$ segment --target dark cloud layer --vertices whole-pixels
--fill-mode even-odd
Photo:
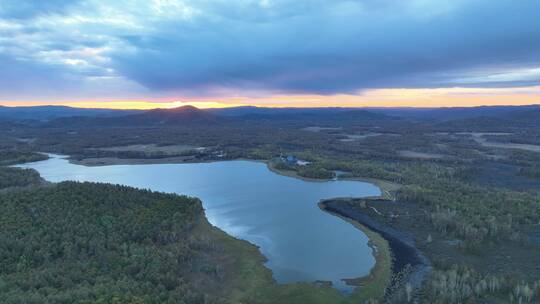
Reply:
[[[47,77],[97,77],[103,81],[119,81],[134,83],[151,92],[179,92],[192,95],[203,95],[224,90],[321,94],[351,93],[366,89],[468,86],[477,87],[504,87],[540,84],[540,2],[536,0],[511,1],[501,0],[441,1],[437,0],[387,1],[307,1],[217,1],[203,0],[199,1],[120,1],[110,7],[99,1],[82,1],[78,3],[63,1],[23,2],[3,1],[0,7],[0,32],[6,41],[0,39],[0,55],[10,59],[10,65],[20,65],[31,73],[33,63],[37,72],[33,78],[41,77],[44,65],[63,70]],[[1,79],[20,76],[13,68],[2,71]],[[41,83],[39,79],[32,79],[30,83]],[[1,83],[0,92],[7,90]],[[27,19],[24,24],[16,20]]]

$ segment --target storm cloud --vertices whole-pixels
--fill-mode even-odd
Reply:
[[[171,93],[189,96],[212,96],[231,93],[326,94],[349,94],[379,88],[506,87],[540,85],[540,2],[532,0],[516,1],[492,0],[451,1],[429,0],[394,1],[354,0],[321,1],[317,0],[203,1],[115,1],[113,5],[102,1],[4,1],[0,3],[0,96],[15,96],[22,89],[30,94],[37,94],[45,90],[51,94],[67,93],[124,95],[145,94],[164,96]]]

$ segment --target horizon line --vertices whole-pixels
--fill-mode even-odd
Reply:
[[[464,105],[454,106],[382,106],[303,106],[275,105],[233,105],[201,107],[193,105],[188,102],[182,105],[177,105],[170,107],[164,107],[160,106],[141,108],[119,108],[103,106],[91,106],[69,105],[72,103],[63,103],[59,104],[51,103],[24,105],[12,105],[0,103],[0,107],[9,108],[26,108],[49,107],[64,107],[76,109],[101,110],[137,111],[154,110],[161,109],[165,110],[170,109],[176,109],[184,107],[193,107],[201,110],[214,109],[237,108],[247,108],[272,109],[456,109],[490,107],[519,107],[540,106],[540,103],[520,104],[494,104],[463,106]],[[101,102],[105,105],[109,102]],[[151,105],[151,102],[146,103]]]

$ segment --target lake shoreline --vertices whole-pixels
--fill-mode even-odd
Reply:
[[[328,207],[322,200],[318,205],[321,210],[334,216],[338,216],[345,221],[350,223],[364,233],[369,239],[368,245],[372,250],[373,257],[375,258],[375,264],[366,276],[355,278],[346,278],[354,286],[362,286],[358,291],[353,291],[352,297],[361,297],[365,300],[370,299],[363,296],[369,296],[384,297],[384,291],[388,285],[393,274],[392,263],[393,265],[392,256],[394,255],[391,244],[381,233],[346,213],[337,212]],[[147,159],[96,158],[89,158],[78,160],[70,156],[66,156],[67,160],[71,163],[90,167],[94,167],[116,165],[139,165],[162,164],[179,164],[208,163],[226,161],[243,160],[264,163],[270,171],[280,175],[311,182],[326,182],[334,180],[351,180],[370,183],[378,187],[381,193],[380,196],[364,197],[364,199],[389,199],[393,197],[391,193],[397,190],[401,186],[387,181],[371,178],[350,177],[346,178],[324,179],[307,178],[299,175],[294,171],[286,171],[275,168],[271,160],[240,159],[212,159],[208,160],[196,159],[186,159],[182,157],[174,157]],[[385,282],[383,287],[380,282]],[[364,294],[364,289],[369,291]],[[339,198],[334,198],[330,200],[335,200]]]
[[[381,299],[385,296],[386,287],[389,286],[392,276],[392,251],[390,250],[388,241],[380,234],[360,222],[329,209],[324,200],[317,203],[321,210],[348,222],[363,232],[369,238],[368,245],[372,250],[373,257],[375,258],[375,264],[367,275],[357,278],[346,279],[350,284],[361,288],[358,290],[354,291],[352,297],[356,296],[355,300],[360,301],[365,301],[371,299]]]
[[[224,161],[230,161],[241,160],[258,162],[266,164],[269,170],[277,174],[312,182],[325,182],[335,180],[351,180],[370,183],[376,185],[381,191],[381,197],[391,199],[392,197],[391,193],[399,189],[400,185],[387,181],[379,179],[366,177],[353,177],[330,179],[321,179],[305,177],[298,175],[295,171],[289,170],[281,170],[276,168],[273,164],[272,160],[243,158],[227,159],[192,159],[184,157],[176,157],[154,158],[143,159],[139,158],[119,158],[115,157],[97,158],[84,158],[79,160],[74,158],[71,156],[67,156],[68,161],[73,164],[81,165],[89,167],[94,167],[116,165],[133,165],[156,164],[181,164],[204,163],[208,163]]]
[[[351,200],[346,198],[339,199],[330,199],[321,201],[320,205],[322,209],[328,212],[357,223],[371,231],[378,234],[388,242],[392,256],[392,274],[395,275],[404,270],[408,263],[412,268],[408,280],[414,289],[420,287],[425,277],[431,270],[431,266],[430,262],[424,254],[419,250],[415,244],[414,236],[408,233],[397,230],[375,219],[371,216],[348,204]]]
[[[222,159],[211,160],[195,159],[182,156],[173,157],[155,158],[121,158],[113,157],[91,158],[87,158],[77,159],[72,156],[66,156],[70,163],[78,165],[82,165],[88,167],[113,166],[111,165],[135,165],[168,164],[179,164],[202,163],[208,163],[222,161],[228,161],[229,159]]]

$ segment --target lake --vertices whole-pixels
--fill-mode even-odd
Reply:
[[[280,175],[270,171],[264,163],[243,160],[206,163],[175,164],[120,165],[89,167],[69,163],[67,159],[57,155],[52,155],[48,160],[20,165],[18,167],[36,169],[44,179],[53,182],[72,180],[120,184],[157,191],[175,193],[198,197],[202,200],[209,221],[229,234],[257,245],[268,260],[266,264],[273,272],[274,278],[280,283],[323,281],[332,281],[334,287],[345,292],[351,291],[352,287],[345,284],[341,279],[361,277],[368,274],[375,262],[367,237],[364,233],[349,223],[319,209],[317,203],[322,199],[338,197],[357,197],[379,195],[380,189],[369,183],[341,180],[322,182],[313,182]]]

